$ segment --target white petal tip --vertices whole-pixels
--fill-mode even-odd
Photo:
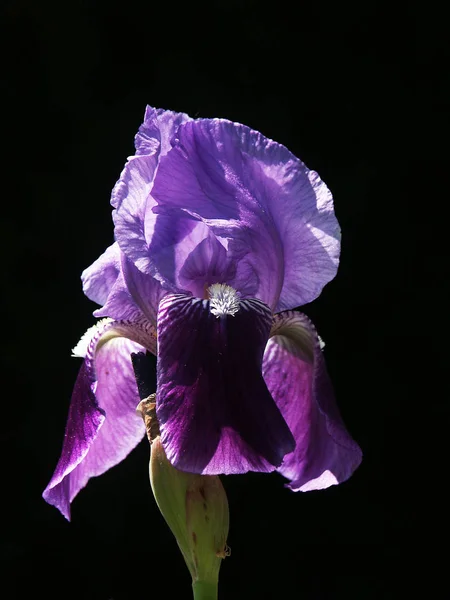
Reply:
[[[99,321],[88,329],[83,335],[79,341],[76,345],[72,350],[72,357],[82,358],[86,358],[87,351],[89,344],[98,331],[105,326],[105,324],[113,321],[113,319],[108,318],[104,318]]]

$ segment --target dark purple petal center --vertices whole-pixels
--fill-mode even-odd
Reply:
[[[268,306],[255,299],[240,300],[225,286],[217,285],[210,301],[179,294],[168,295],[160,302],[158,318],[157,414],[161,430],[162,441],[169,460],[179,469],[192,472],[211,474],[243,473],[249,471],[271,471],[281,464],[283,457],[294,449],[294,438],[272,398],[262,376],[262,360],[272,321],[272,315]]]

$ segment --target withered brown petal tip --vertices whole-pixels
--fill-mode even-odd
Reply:
[[[216,552],[216,556],[223,559],[230,556],[231,554],[231,548],[227,545],[225,545],[225,546],[223,549]]]
[[[157,420],[156,413],[156,394],[152,394],[144,399],[140,401],[136,408],[136,412],[143,418],[147,433],[148,438],[151,444],[155,438],[160,435],[159,425]]]

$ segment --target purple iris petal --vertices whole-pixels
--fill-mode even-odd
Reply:
[[[121,249],[129,259],[141,272],[150,277],[154,275],[167,289],[176,292],[190,292],[195,295],[204,295],[198,291],[204,284],[224,280],[231,268],[223,246],[207,225],[181,211],[167,215],[156,215],[152,209],[156,204],[150,193],[153,183],[154,165],[148,166],[149,156],[133,158],[125,167],[119,184],[121,203],[113,214],[115,226],[115,235]],[[185,262],[189,259],[190,264],[185,267]],[[213,273],[214,281],[208,277]],[[159,268],[154,267],[157,262]]]
[[[203,241],[209,237],[209,228],[202,223],[183,214],[166,216],[158,216],[147,210],[146,217],[146,232],[150,241],[146,251],[149,257],[150,271],[160,280],[164,287],[173,291],[187,291],[180,280],[180,273],[186,261],[191,254]],[[153,243],[156,235],[159,244]],[[203,264],[204,269],[208,270],[208,264]],[[157,270],[155,266],[156,262],[160,266]]]
[[[324,488],[347,480],[361,462],[362,454],[360,449],[347,432],[336,405],[332,388],[327,372],[318,337],[314,327],[308,318],[300,313],[289,311],[276,315],[271,337],[264,352],[263,371],[264,378],[272,395],[294,436],[296,443],[295,451],[287,455],[278,471],[290,480],[289,487],[295,491],[306,491]]]
[[[116,281],[119,274],[120,266],[120,250],[118,244],[114,243],[89,267],[83,271],[81,278],[85,295],[90,299],[98,304],[103,305],[107,300],[108,296]]]
[[[156,328],[156,321],[158,304],[165,292],[158,281],[152,277],[144,274],[122,253],[117,243],[114,243],[89,267],[82,274],[83,290],[90,299],[104,306],[94,312],[95,317],[109,317],[115,320],[142,321],[146,318],[152,326]]]
[[[85,458],[105,419],[105,413],[99,406],[92,389],[92,381],[86,363],[83,363],[78,375],[74,388],[66,428],[62,453],[54,473],[47,487],[43,493],[44,500],[58,509],[70,521],[70,503],[78,492],[86,483],[90,475],[86,474],[83,478],[83,471],[77,473],[77,467]]]
[[[133,300],[141,311],[143,316],[156,328],[158,306],[161,299],[166,292],[162,288],[160,283],[155,279],[141,272],[130,260],[123,256],[121,263],[123,278],[124,283]]]
[[[70,503],[91,477],[98,476],[123,460],[142,438],[145,430],[141,418],[136,415],[135,410],[139,397],[130,356],[132,352],[137,352],[147,348],[155,353],[155,338],[149,323],[137,324],[105,322],[100,327],[88,346],[85,360],[80,370],[73,392],[61,456],[51,480],[43,494],[45,500],[59,509],[66,518],[70,520]],[[134,341],[120,336],[126,336]]]
[[[156,109],[147,105],[144,118],[144,121],[135,137],[135,141],[136,155],[149,155],[158,152],[160,156],[164,156],[171,148],[171,140],[182,123],[191,120],[189,116],[183,113],[178,113],[161,109]]]
[[[206,223],[217,236],[228,239],[228,258],[238,266],[234,278],[222,281],[239,290],[246,285],[250,273],[258,286],[256,296],[276,310],[292,308],[311,301],[318,296],[324,285],[334,277],[338,266],[340,230],[334,214],[331,193],[315,172],[311,171],[283,146],[242,125],[219,119],[204,119],[182,123],[173,142],[174,147],[160,162],[152,190],[157,206],[151,208],[160,218],[174,216],[177,210]],[[163,255],[158,254],[160,242],[157,219],[152,238],[153,264],[156,271],[166,268]]]
[[[155,233],[148,251],[153,264],[157,263],[159,267],[155,274],[161,281],[163,286],[176,292],[188,292],[197,297],[203,297],[205,288],[210,284],[226,281],[232,278],[236,271],[236,266],[231,260],[222,241],[218,239],[208,226],[191,218],[185,218],[185,214],[181,213],[181,218],[174,214],[170,216],[157,216],[152,213],[146,215],[156,220],[154,228]]]
[[[195,296],[203,297],[205,288],[212,284],[232,279],[237,268],[227,258],[227,252],[225,248],[222,244],[212,232],[208,230],[208,236],[193,249],[188,256],[179,272],[179,280],[181,285]]]
[[[138,268],[144,272],[149,272],[148,246],[145,235],[144,222],[146,210],[151,210],[155,203],[150,194],[153,184],[153,180],[157,163],[157,157],[147,156],[136,156],[131,158],[124,168],[119,180],[114,189],[111,203],[117,208],[112,212],[115,228],[115,237],[120,247],[127,257],[135,263]]]
[[[113,286],[103,307],[94,312],[95,317],[108,317],[118,320],[125,320],[136,322],[146,320],[156,329],[157,313],[158,305],[161,298],[166,292],[161,287],[160,283],[151,276],[143,274],[125,255],[121,254],[120,265],[120,271],[116,281]]]
[[[157,412],[163,445],[169,459],[177,468],[185,471],[208,474],[243,473],[249,471],[271,471],[281,464],[285,454],[293,450],[294,440],[286,424],[268,391],[261,372],[263,352],[268,338],[272,319],[270,309],[258,300],[239,301],[237,314],[224,314],[218,317],[211,312],[212,301],[181,295],[168,295],[161,301],[158,314]]]
[[[125,168],[121,178],[123,200],[121,206],[114,212],[115,235],[122,250],[126,255],[141,272],[149,276],[155,276],[167,290],[175,292],[189,292],[197,296],[203,296],[203,287],[208,284],[231,279],[236,271],[235,260],[227,255],[224,245],[225,241],[219,240],[207,225],[182,211],[173,211],[168,215],[156,215],[152,210],[156,204],[150,193],[152,187],[153,171],[145,167],[149,157],[135,157]]]
[[[115,209],[113,216],[115,227],[115,237],[121,249],[135,264],[142,272],[152,274],[151,262],[148,252],[148,245],[145,227],[145,214],[151,212],[155,203],[150,194],[160,159],[168,152],[171,147],[170,141],[176,133],[180,124],[189,119],[186,114],[154,109],[147,107],[143,124],[135,138],[136,156],[130,158],[124,168],[112,194],[111,203]]]

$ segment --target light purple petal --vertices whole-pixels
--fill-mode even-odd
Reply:
[[[288,311],[275,316],[270,339],[264,352],[263,371],[264,379],[275,401],[294,435],[296,446],[294,452],[287,455],[278,471],[290,480],[289,487],[295,491],[306,491],[324,488],[344,481],[349,478],[361,462],[362,454],[360,449],[347,432],[338,410],[315,328],[306,316],[298,312]]]
[[[95,317],[109,317],[116,320],[141,321],[147,320],[156,329],[158,303],[165,293],[158,281],[149,275],[144,274],[136,268],[134,264],[122,254],[120,262],[120,272],[104,306],[93,313]]]
[[[123,460],[142,438],[145,430],[142,420],[135,411],[139,398],[130,356],[132,352],[137,352],[148,348],[155,353],[155,338],[150,326],[143,325],[103,322],[89,344],[86,356],[77,379],[72,397],[61,456],[51,480],[43,494],[45,500],[58,508],[66,518],[70,520],[70,503],[91,477],[100,475]],[[141,344],[125,339],[123,334],[144,343]]]
[[[120,191],[121,203],[113,213],[116,239],[122,251],[133,264],[142,272],[151,276],[155,276],[172,291],[179,291],[176,282],[176,275],[187,256],[207,235],[208,229],[206,225],[184,214],[179,219],[174,216],[156,216],[152,210],[156,204],[150,193],[153,185],[154,166],[148,156],[138,156],[129,161],[122,172],[120,183]],[[153,238],[157,222],[157,246]],[[156,258],[160,267],[158,271],[155,267]]]
[[[153,184],[153,178],[157,163],[157,157],[147,156],[137,156],[131,158],[124,168],[119,181],[112,192],[116,208],[113,212],[113,217],[115,228],[115,237],[122,251],[142,272],[149,272],[148,265],[148,246],[145,235],[144,222],[146,210],[150,211],[155,203],[150,194]]]
[[[120,268],[120,250],[118,244],[114,243],[89,267],[83,271],[81,278],[85,295],[90,299],[100,305],[105,304],[109,294],[117,279]]]
[[[153,227],[154,231],[148,251],[149,258],[152,266],[152,270],[165,288],[177,292],[188,292],[197,297],[204,297],[205,288],[214,283],[222,283],[232,279],[236,271],[236,266],[228,255],[222,240],[218,239],[208,226],[201,222],[190,217],[186,218],[186,214],[180,211],[176,211],[169,216],[159,215],[148,212],[146,216],[146,233]]]
[[[158,205],[152,211],[169,217],[175,209],[182,210],[192,217],[203,220],[217,236],[227,238],[229,258],[240,266],[233,280],[225,282],[240,290],[248,281],[248,275],[252,273],[258,283],[257,297],[277,310],[292,308],[311,301],[319,295],[324,285],[334,277],[338,266],[340,230],[334,214],[331,193],[315,172],[311,171],[283,146],[242,125],[219,119],[202,119],[182,124],[177,133],[173,149],[161,160],[152,191]],[[156,259],[156,269],[161,266]]]
[[[182,295],[168,295],[161,301],[158,316],[157,414],[164,448],[169,459],[176,468],[190,472],[209,474],[243,473],[249,471],[271,471],[280,465],[285,454],[294,448],[294,439],[268,391],[261,374],[263,352],[271,325],[271,312],[267,306],[256,300],[241,300],[237,314],[217,317],[210,311],[210,301]]]
[[[180,125],[191,119],[188,115],[162,109],[156,109],[147,105],[144,117],[144,121],[135,137],[136,156],[147,157],[147,161],[144,161],[147,166],[147,176],[149,172],[151,180],[155,170],[161,157],[165,155],[171,147],[171,140],[176,134]],[[112,192],[111,203],[114,208],[118,209],[127,197],[127,185],[126,181],[127,173],[127,164]],[[132,162],[135,157],[130,157],[128,161]]]
[[[122,251],[142,272],[153,274],[150,263],[148,249],[148,244],[145,232],[145,214],[151,211],[155,203],[150,195],[155,174],[160,160],[171,148],[171,140],[175,135],[180,124],[188,120],[188,115],[147,107],[143,124],[140,128],[135,140],[136,150],[136,156],[130,158],[124,168],[112,194],[111,203],[114,207],[113,216],[115,227],[115,237]]]
[[[219,259],[221,245],[209,227],[200,221],[180,211],[169,216],[153,214],[152,209],[156,204],[150,193],[152,173],[146,170],[147,157],[137,157],[128,163],[122,175],[122,184],[124,200],[120,208],[113,213],[115,225],[115,235],[122,251],[127,257],[141,272],[150,277],[155,276],[166,289],[175,292],[190,292],[197,296],[203,281],[209,285],[219,280],[225,281],[230,270],[235,268],[230,266],[230,261],[223,256]],[[204,240],[209,240],[209,253],[196,249]],[[197,272],[194,278],[189,277],[194,257],[197,264]],[[191,268],[184,269],[184,277],[181,272],[188,257],[190,257]],[[217,277],[214,282],[207,279],[212,273]],[[219,266],[223,267],[222,271],[217,270]]]
[[[127,196],[120,208],[113,215],[115,223],[115,234],[122,250],[133,264],[143,273],[149,276],[155,276],[164,288],[173,292],[188,292],[198,296],[203,296],[204,287],[217,282],[225,282],[233,278],[236,272],[235,257],[228,256],[224,245],[227,241],[218,239],[209,227],[201,221],[182,211],[171,211],[171,215],[157,215],[151,210],[156,204],[150,193],[151,183],[145,183],[145,162],[148,157],[138,157],[128,164],[122,177],[123,186],[127,182]],[[254,286],[247,285],[245,291],[253,290]]]
[[[156,279],[139,271],[135,266],[121,251],[117,242],[111,246],[88,268],[82,274],[83,290],[90,299],[104,306],[94,312],[94,317],[107,317],[117,320],[141,321],[147,320],[156,328],[157,307],[162,296],[166,293]]]
[[[212,284],[227,281],[232,279],[237,268],[227,260],[227,253],[225,248],[211,231],[208,228],[207,235],[189,254],[179,272],[179,280],[182,287],[189,290],[194,296],[203,297],[205,289]]]
[[[121,265],[124,283],[133,300],[140,309],[144,317],[156,328],[158,306],[161,299],[167,292],[161,286],[160,282],[148,275],[143,273],[128,259],[123,254]]]
[[[147,211],[145,224],[148,246],[146,252],[148,259],[148,271],[161,281],[164,287],[173,291],[184,291],[180,281],[180,272],[189,256],[203,240],[208,239],[209,229],[205,224],[182,213],[165,216],[156,215],[151,211]]]
[[[178,113],[161,109],[156,109],[147,105],[143,123],[140,127],[138,133],[135,138],[136,155],[154,154],[157,150],[162,157],[168,152],[171,147],[171,140],[178,129],[179,125],[191,119],[189,116],[183,113]]]

